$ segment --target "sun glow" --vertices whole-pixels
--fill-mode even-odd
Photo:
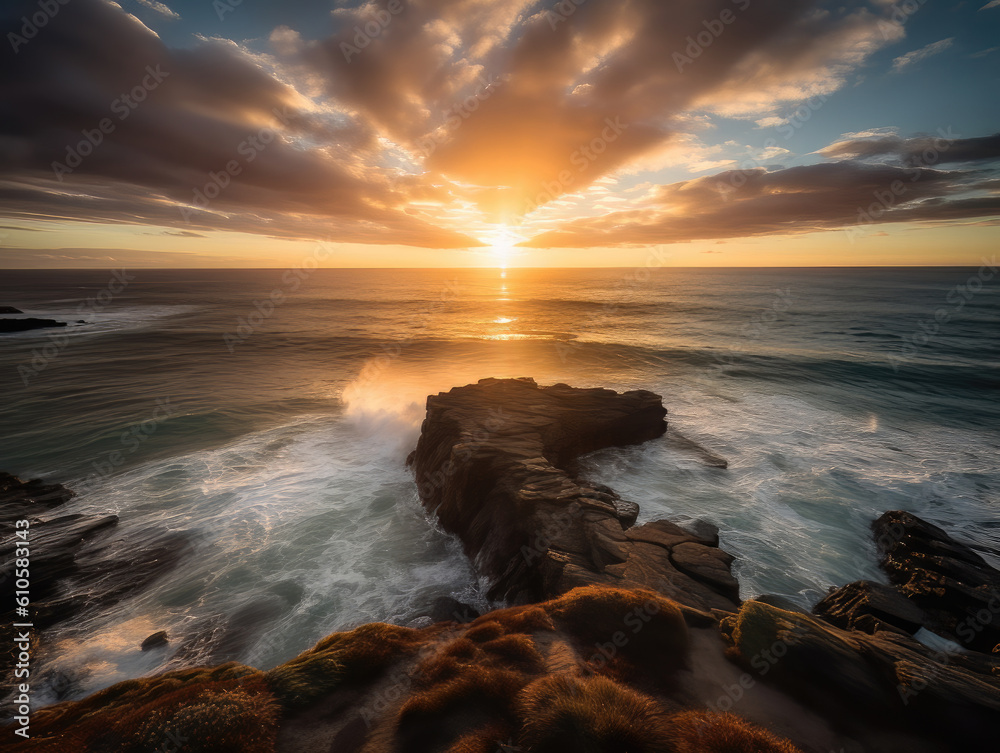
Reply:
[[[496,261],[498,267],[502,270],[506,270],[511,264],[511,260],[522,253],[516,247],[523,239],[515,234],[508,227],[504,226],[499,228],[490,240],[491,247],[489,252],[492,259]]]

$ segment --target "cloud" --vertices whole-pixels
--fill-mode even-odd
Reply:
[[[954,41],[954,37],[950,37],[927,45],[921,48],[907,53],[894,59],[893,61],[892,72],[900,72],[923,60],[939,53],[951,47]]]
[[[355,45],[356,28],[371,20],[371,7],[337,9],[334,14],[344,30],[323,41],[290,44],[287,32],[281,35],[281,49],[295,48],[294,63],[323,78],[328,94],[359,112],[387,136],[418,155],[428,153],[423,166],[458,183],[481,187],[470,194],[480,207],[499,216],[517,216],[566,170],[574,172],[574,189],[632,163],[676,138],[683,119],[694,109],[744,117],[767,114],[780,102],[794,102],[841,87],[848,73],[889,40],[878,26],[880,17],[858,2],[834,14],[818,12],[809,0],[760,0],[750,4],[699,54],[689,39],[705,31],[704,22],[734,10],[732,0],[707,0],[680,4],[649,0],[590,0],[565,16],[527,2],[431,1],[410,5],[361,49]],[[475,107],[457,128],[446,128],[448,114],[467,101]],[[505,81],[479,102],[469,99],[486,80],[503,75]],[[608,120],[627,126],[612,140],[603,137]],[[583,150],[593,143],[600,156],[592,161]]]
[[[531,0],[423,0],[409,3],[368,36],[380,4],[337,4],[331,14],[335,32],[318,40],[285,25],[271,31],[266,53],[248,43],[200,36],[192,47],[170,48],[134,17],[106,0],[72,0],[21,50],[0,52],[0,215],[8,219],[143,224],[193,231],[232,230],[285,238],[334,238],[339,241],[456,249],[482,245],[474,236],[488,222],[517,221],[537,205],[574,196],[608,175],[643,169],[646,160],[687,143],[700,118],[715,114],[766,122],[782,107],[842,88],[875,51],[903,36],[901,24],[885,24],[893,9],[859,0],[826,4],[808,0],[699,0],[679,4],[652,0],[589,0],[564,14]],[[52,168],[107,118],[114,127],[71,173],[56,177]],[[143,82],[150,66],[168,76],[122,119],[114,105]],[[20,16],[35,7],[33,0],[14,0],[0,12],[0,37],[20,28]],[[717,170],[729,156],[705,149],[684,163]],[[695,42],[726,10],[734,19],[701,50]]]
[[[971,138],[960,138],[946,131],[937,135],[902,138],[897,135],[884,135],[873,133],[868,137],[864,134],[844,134],[849,137],[817,151],[821,155],[831,158],[865,159],[890,156],[895,158],[905,165],[922,166],[1000,159],[1000,132],[991,136]]]
[[[247,266],[249,260],[233,256],[114,248],[113,254],[108,254],[105,249],[85,248],[58,248],[50,249],[4,248],[3,253],[3,267],[9,269],[33,269],[39,267],[39,259],[80,268],[104,269],[127,261],[128,269],[145,268],[178,267],[190,268],[199,267],[215,268],[234,265]]]
[[[980,11],[989,9],[1000,6],[1000,0],[991,0],[979,9]]]
[[[166,5],[156,0],[136,0],[142,5],[171,20],[179,20],[181,16]]]
[[[385,168],[364,168],[382,156],[373,129],[350,118],[314,111],[306,99],[236,44],[225,40],[203,40],[192,49],[172,49],[115,5],[97,0],[77,0],[63,7],[44,32],[15,54],[8,54],[0,71],[0,188],[4,217],[21,220],[47,218],[91,222],[150,224],[195,230],[224,229],[293,238],[331,238],[346,241],[452,248],[480,245],[478,241],[452,229],[438,227],[402,209],[406,198],[432,192],[418,181],[392,184]],[[55,175],[53,164],[74,165],[70,174]],[[199,194],[215,197],[199,209]],[[85,154],[77,164],[70,151]]]
[[[995,215],[1000,211],[1000,196],[985,170],[953,171],[847,161],[791,167],[770,172],[762,168],[742,171],[725,171],[717,175],[661,186],[655,192],[655,205],[642,211],[630,210],[564,223],[521,244],[535,248],[613,246],[685,242],[695,240],[793,234],[853,227],[861,223],[940,221]]]

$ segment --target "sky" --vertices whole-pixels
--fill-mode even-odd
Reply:
[[[815,1],[811,0],[378,0],[362,3],[335,0],[4,0],[0,29],[0,268],[167,267],[285,267],[313,258],[326,267],[616,267],[645,265],[723,266],[979,265],[997,252],[1000,227],[1000,0]]]

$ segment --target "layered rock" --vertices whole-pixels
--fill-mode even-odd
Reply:
[[[178,534],[166,534],[144,546],[130,545],[106,536],[119,523],[116,515],[60,514],[59,509],[76,495],[61,484],[51,484],[38,480],[23,481],[11,474],[0,472],[0,530],[3,534],[0,550],[0,572],[12,576],[14,572],[16,547],[26,540],[30,554],[30,616],[36,632],[78,616],[86,609],[97,604],[104,609],[141,590],[178,563],[187,545],[186,537]],[[0,696],[10,687],[14,661],[10,652],[4,651],[0,656]],[[0,599],[6,604],[14,604],[15,577],[6,577],[0,580]],[[3,626],[0,638],[6,638],[12,627],[8,623]],[[17,520],[28,520],[28,529],[17,527]],[[15,536],[18,530],[27,532],[26,539]]]
[[[664,520],[635,527],[638,505],[622,500],[612,489],[578,479],[576,461],[581,455],[603,448],[641,443],[662,436],[667,429],[661,397],[645,390],[620,393],[604,389],[580,389],[561,384],[541,388],[531,379],[486,380],[430,397],[418,447],[408,461],[414,467],[422,503],[437,516],[444,528],[458,536],[478,570],[493,582],[489,597],[535,602],[586,584],[650,588],[697,609],[736,609],[739,588],[729,569],[732,558],[717,548],[717,537],[696,535]]]
[[[893,585],[886,585],[862,581],[834,589],[815,606],[814,612],[836,625],[872,633],[889,629],[911,635],[922,628],[970,650],[989,653],[1000,649],[1000,571],[992,567],[971,547],[956,540],[940,528],[906,512],[890,510],[873,523],[874,540],[881,555],[880,564]]]

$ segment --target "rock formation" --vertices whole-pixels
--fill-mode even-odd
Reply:
[[[17,751],[145,751],[170,746],[191,753],[456,753],[626,751],[633,753],[830,753],[925,753],[993,749],[1000,724],[1000,657],[989,651],[1000,603],[989,598],[1000,574],[969,548],[911,514],[890,511],[875,523],[876,539],[893,586],[863,581],[834,590],[810,614],[783,607],[779,596],[740,603],[728,556],[718,548],[718,532],[705,524],[690,532],[663,520],[636,526],[638,506],[578,477],[575,461],[583,452],[662,437],[665,412],[653,393],[539,387],[532,380],[487,380],[431,397],[418,448],[411,457],[423,503],[460,539],[479,571],[494,583],[492,594],[516,604],[477,616],[447,598],[434,608],[440,622],[418,629],[376,623],[329,636],[301,655],[266,672],[233,663],[122,682],[82,700],[36,711],[29,743],[15,743]],[[946,653],[918,642],[929,630],[958,644]],[[979,628],[965,641],[970,618]]]
[[[577,478],[575,461],[583,454],[608,447],[635,444],[662,436],[666,430],[661,397],[644,390],[619,394],[607,389],[578,389],[562,384],[541,388],[532,379],[486,380],[430,397],[418,447],[408,461],[414,468],[422,501],[448,531],[457,534],[477,569],[494,583],[489,597],[532,602],[562,594],[575,587],[588,584],[651,588],[699,609],[735,609],[739,601],[738,586],[729,569],[732,558],[717,548],[717,539],[702,538],[664,520],[635,527],[639,506],[621,499],[613,490]]]
[[[178,563],[187,543],[183,536],[171,533],[144,547],[124,546],[105,535],[118,524],[118,516],[111,515],[60,514],[59,509],[76,495],[61,484],[49,484],[39,480],[24,481],[7,473],[0,472],[0,531],[4,532],[0,550],[0,573],[14,574],[16,545],[23,540],[16,537],[16,520],[29,521],[27,541],[30,552],[30,607],[35,633],[78,616],[86,609],[95,605],[105,608],[139,591]],[[5,650],[0,656],[0,695],[4,695],[13,682],[12,673],[14,663],[11,652]],[[16,578],[0,578],[0,599],[6,604],[14,604]],[[0,636],[8,646],[11,628],[9,622],[4,624]]]

